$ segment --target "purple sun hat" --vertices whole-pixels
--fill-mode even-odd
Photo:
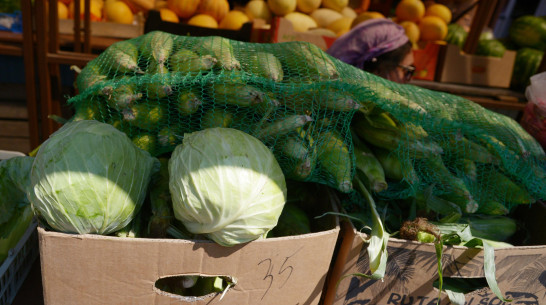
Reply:
[[[344,62],[363,69],[365,62],[377,57],[387,52],[394,50],[408,42],[409,40],[405,33],[404,28],[389,19],[383,18],[373,18],[360,23],[348,32],[337,39],[334,42],[327,51],[328,54]]]

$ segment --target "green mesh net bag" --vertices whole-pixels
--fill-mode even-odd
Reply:
[[[307,43],[267,44],[245,43],[220,37],[186,37],[155,31],[139,37],[113,44],[82,69],[75,82],[80,93],[69,100],[76,112],[72,120],[93,119],[111,124],[126,133],[136,145],[156,156],[171,152],[182,141],[184,134],[206,128],[227,127],[242,130],[262,140],[275,154],[287,177],[303,181],[314,181],[330,185],[344,192],[350,191],[353,172],[349,126],[354,113],[361,107],[354,94],[358,90],[352,85],[341,81],[341,75],[350,73],[354,69],[331,59],[317,47]]]
[[[371,110],[364,114],[359,113],[354,116],[351,126],[355,151],[359,154],[373,154],[381,167],[386,185],[382,184],[381,175],[367,175],[374,180],[367,185],[381,199],[398,199],[415,198],[425,202],[432,198],[437,206],[433,210],[444,214],[457,213],[476,213],[492,215],[507,215],[511,208],[520,204],[529,204],[546,196],[545,155],[543,149],[517,122],[507,116],[488,110],[477,104],[464,98],[445,93],[437,92],[410,85],[403,85],[375,79],[376,83],[368,85],[376,94]],[[364,172],[370,168],[364,168],[359,172]]]
[[[82,69],[75,82],[80,93],[68,101],[76,109],[72,120],[93,119],[108,123],[125,132],[136,145],[156,156],[169,153],[182,141],[184,134],[206,128],[227,127],[242,130],[262,140],[274,153],[288,178],[325,184],[345,193],[353,191],[353,176],[369,171],[373,162],[362,162],[362,156],[375,161],[384,181],[366,173],[371,190],[380,198],[397,199],[419,196],[425,192],[443,198],[468,214],[483,210],[507,209],[511,204],[528,203],[545,196],[544,153],[539,144],[512,119],[490,111],[466,99],[409,85],[400,85],[365,72],[331,57],[312,44],[301,42],[275,43],[252,43],[235,41],[220,37],[188,37],[154,31],[136,38],[113,44]]]

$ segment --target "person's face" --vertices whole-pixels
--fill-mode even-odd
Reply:
[[[400,83],[406,83],[410,81],[413,75],[415,69],[414,64],[414,59],[413,52],[409,52],[394,70],[390,74],[388,78],[392,81]]]

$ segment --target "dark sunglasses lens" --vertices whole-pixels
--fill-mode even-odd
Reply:
[[[414,75],[415,71],[415,67],[413,66],[407,66],[409,67],[404,67],[404,75],[406,80],[411,80]]]
[[[405,72],[405,76],[407,80],[411,80],[414,75],[414,70],[408,70]]]

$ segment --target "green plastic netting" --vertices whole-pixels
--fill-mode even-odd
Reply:
[[[331,57],[312,44],[303,42],[273,43],[255,43],[241,42],[219,37],[197,37],[181,36],[155,31],[136,38],[113,44],[82,69],[75,82],[80,93],[68,100],[76,111],[72,120],[93,119],[111,124],[126,133],[136,145],[156,156],[171,152],[182,140],[185,133],[213,127],[227,127],[239,129],[259,138],[273,151],[288,178],[325,184],[347,193],[352,190],[352,179],[355,174],[354,135],[372,149],[374,155],[386,155],[397,160],[403,174],[397,180],[389,176],[388,187],[376,195],[390,199],[408,198],[426,190],[454,203],[467,213],[527,203],[546,198],[545,154],[540,145],[512,119],[484,108],[464,98],[408,85],[397,84],[355,68]]]

